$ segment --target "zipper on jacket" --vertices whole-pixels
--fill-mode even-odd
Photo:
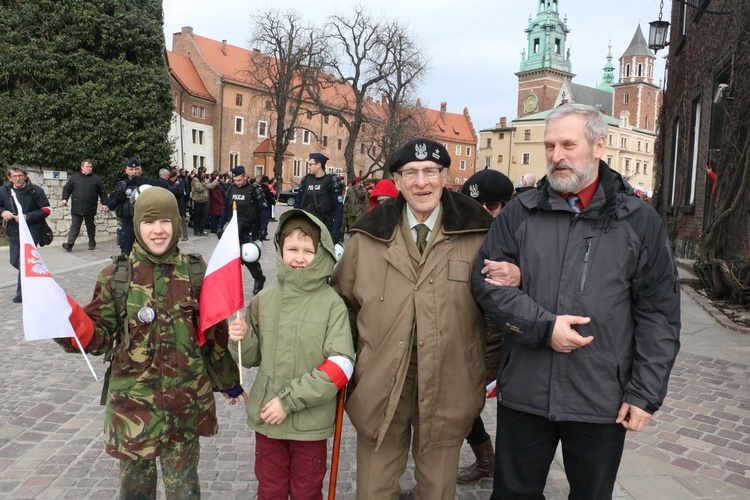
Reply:
[[[587,277],[588,267],[592,237],[585,238],[583,261],[583,266],[581,275],[581,279],[579,289],[579,293],[582,293],[584,289]]]

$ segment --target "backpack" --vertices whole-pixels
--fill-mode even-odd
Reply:
[[[122,324],[122,336],[114,336],[104,357],[104,361],[109,363],[105,376],[100,401],[100,405],[105,405],[108,392],[112,361],[119,349],[128,349],[130,345],[130,338],[127,317],[127,298],[130,286],[132,273],[132,266],[127,255],[122,254],[112,257],[113,265],[113,271],[109,281],[117,316]],[[196,301],[199,297],[206,269],[206,265],[200,254],[190,253],[186,255],[189,265],[188,276]],[[220,387],[219,379],[207,361],[207,356],[211,353],[207,342],[202,349],[204,360],[208,375],[214,387]]]

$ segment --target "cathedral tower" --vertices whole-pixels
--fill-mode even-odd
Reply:
[[[570,52],[566,48],[567,35],[570,31],[567,27],[567,19],[559,18],[559,0],[537,0],[538,12],[535,20],[530,17],[527,30],[527,48],[522,51],[522,59],[519,72],[515,73],[519,80],[518,91],[518,117],[552,109],[564,82],[569,82],[574,76],[571,71]]]

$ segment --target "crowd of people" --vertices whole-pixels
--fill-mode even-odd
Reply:
[[[245,315],[199,332],[197,300],[202,258],[180,252],[177,241],[188,239],[184,219],[191,219],[195,236],[205,234],[207,225],[220,236],[236,202],[242,243],[266,238],[273,205],[273,180],[249,177],[243,166],[231,169],[231,176],[164,170],[156,180],[144,177],[137,159],[128,160],[125,175],[106,200],[95,179],[71,179],[68,192],[76,209],[77,230],[68,237],[66,250],[71,251],[81,225],[96,209],[97,199],[123,221],[117,238],[124,255],[100,272],[92,302],[84,308],[92,324],[79,343],[91,354],[113,354],[105,426],[106,452],[120,460],[121,498],[153,498],[156,486],[156,458],[160,460],[168,498],[199,498],[198,438],[217,431],[213,391],[222,392],[231,404],[245,400],[248,426],[255,431],[255,467],[259,498],[320,498],[326,467],[326,440],[333,434],[336,393],[346,389],[346,411],[357,433],[357,499],[454,499],[458,484],[493,477],[493,499],[541,498],[555,452],[560,443],[572,498],[611,499],[627,431],[642,431],[662,404],[679,345],[680,311],[678,278],[666,230],[657,213],[603,160],[608,129],[599,110],[569,103],[548,113],[545,130],[547,175],[539,181],[526,174],[518,187],[499,171],[478,171],[457,193],[445,187],[451,156],[441,143],[418,137],[403,144],[387,162],[388,178],[373,185],[354,177],[346,190],[337,175],[325,173],[326,156],[312,153],[293,208],[281,216],[274,236],[277,282],[267,287],[260,264],[247,265],[256,283]],[[35,240],[50,206],[42,190],[28,183],[25,171],[10,169],[8,188],[0,191],[0,212],[12,233],[14,211],[8,193],[17,192]],[[497,428],[494,447],[479,415],[492,394],[496,394]],[[258,370],[248,395],[242,388],[233,359]],[[402,492],[399,482],[411,453],[417,487]],[[466,439],[477,458],[469,467],[459,468],[459,451]],[[76,351],[76,341],[57,339],[67,351]],[[92,176],[90,161],[83,162],[80,176]],[[343,256],[334,249],[349,234]],[[124,304],[117,282],[127,282]],[[89,230],[89,249],[96,244]]]

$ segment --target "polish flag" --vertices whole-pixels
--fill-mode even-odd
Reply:
[[[236,210],[233,210],[233,216],[222,235],[208,263],[199,299],[199,326],[198,341],[200,346],[205,343],[205,331],[212,326],[227,318],[244,307],[244,297],[241,266],[241,256],[239,240],[239,233]]]
[[[497,393],[496,388],[497,382],[498,381],[494,380],[493,381],[489,383],[486,387],[486,398],[489,399],[497,397]]]
[[[26,341],[45,339],[75,337],[85,344],[93,338],[94,326],[92,321],[75,301],[55,281],[42,259],[32,237],[16,195],[12,194],[18,208],[20,255],[20,271],[23,302],[23,316],[24,336]]]

